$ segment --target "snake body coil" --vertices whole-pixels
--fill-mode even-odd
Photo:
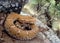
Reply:
[[[15,38],[22,39],[22,40],[27,40],[27,39],[30,40],[30,39],[33,39],[34,37],[36,37],[37,33],[39,32],[39,28],[34,23],[35,22],[35,18],[32,17],[30,16],[22,16],[22,15],[19,15],[15,13],[11,13],[11,14],[10,13],[5,22],[5,25],[4,25],[6,29],[10,33],[10,35],[14,36]],[[17,27],[15,24],[16,22],[16,20],[20,23],[20,27]],[[26,25],[23,24],[26,24]],[[26,26],[27,25],[27,26]],[[29,28],[30,27],[30,28]]]
[[[18,39],[21,39],[21,40],[30,40],[30,39],[33,39],[34,37],[36,37],[37,33],[39,32],[39,28],[34,24],[35,23],[35,18],[32,17],[30,16],[22,16],[22,15],[16,14],[16,13],[20,13],[21,10],[25,3],[27,3],[28,0],[0,0],[0,13],[3,13],[3,14],[9,14],[6,19],[4,23],[4,26],[7,32],[8,31],[9,34],[14,37]],[[11,13],[11,12],[15,12],[15,13]],[[9,13],[10,13],[10,14]]]

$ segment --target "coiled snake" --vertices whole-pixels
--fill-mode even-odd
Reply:
[[[2,14],[5,15],[7,14],[8,16],[4,18],[6,18],[4,24],[5,30],[8,31],[9,34],[14,37],[21,40],[29,40],[34,38],[34,36],[35,38],[38,33],[39,31],[38,25],[37,27],[34,23],[35,23],[35,18],[34,18],[30,16],[25,16],[19,15],[20,11],[21,11],[22,7],[26,2],[25,3],[26,0],[25,1],[21,0],[0,0],[0,13],[4,13]],[[14,12],[16,13],[11,13]]]

